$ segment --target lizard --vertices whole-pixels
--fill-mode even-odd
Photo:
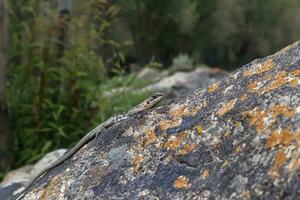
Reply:
[[[64,162],[71,157],[86,144],[90,141],[98,136],[103,130],[108,128],[125,120],[131,117],[131,116],[154,107],[156,105],[164,98],[164,93],[156,93],[151,96],[136,106],[126,112],[123,113],[112,117],[107,120],[99,125],[89,132],[72,148],[60,158],[56,161],[44,169],[40,172],[32,179],[21,193],[15,197],[15,199],[19,199],[23,196],[24,196],[26,190],[29,189],[36,180],[50,170],[60,165]]]

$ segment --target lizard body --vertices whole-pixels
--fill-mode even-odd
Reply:
[[[149,109],[153,107],[161,101],[165,94],[161,93],[156,93],[146,99],[142,102],[128,111],[124,113],[110,118],[101,124],[99,125],[88,133],[71,149],[60,158],[49,166],[44,169],[40,172],[30,181],[28,185],[23,191],[23,192],[18,195],[17,195],[16,199],[18,199],[24,195],[24,191],[26,191],[37,179],[48,171],[60,165],[65,161],[71,157],[86,144],[90,141],[98,136],[103,130],[108,128],[118,123],[127,119],[133,115],[141,112],[145,110]]]

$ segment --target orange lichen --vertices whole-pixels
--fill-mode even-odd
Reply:
[[[281,148],[278,153],[276,157],[274,167],[273,166],[274,171],[278,171],[281,167],[288,159],[286,156],[285,151],[285,149],[283,148]]]
[[[270,112],[271,112],[273,117],[275,118],[279,115],[281,114],[286,117],[290,118],[294,116],[295,112],[296,111],[292,108],[288,106],[284,105],[277,104],[270,108]]]
[[[293,159],[291,162],[288,166],[289,167],[287,167],[290,173],[295,172],[300,166],[300,160],[298,157],[297,159]]]
[[[201,174],[202,179],[206,179],[209,175],[209,171],[211,170],[207,169],[203,171],[202,176]]]
[[[270,70],[273,69],[274,65],[275,66],[274,62],[270,59],[269,59],[263,63],[262,64],[260,68],[258,69],[256,74],[262,73]]]
[[[267,92],[269,92],[280,87],[285,84],[289,82],[286,77],[287,77],[287,75],[286,71],[280,71],[277,76],[273,83],[268,87],[264,87],[259,93],[261,95]]]
[[[244,200],[249,200],[251,197],[250,192],[251,191],[247,190],[242,193],[243,199]]]
[[[170,110],[170,114],[174,117],[172,118],[180,118],[184,116],[193,116],[199,111],[201,107],[195,106],[191,108],[189,108],[185,105],[180,105],[182,106],[176,106]]]
[[[296,76],[300,75],[300,70],[298,69],[291,71],[291,74],[295,76]]]
[[[193,116],[201,109],[198,107],[194,107],[190,109],[189,114],[189,115]]]
[[[191,152],[195,149],[196,145],[197,144],[185,144],[183,148],[179,150],[178,155],[180,156],[185,155]]]
[[[144,144],[147,145],[151,144],[156,142],[157,136],[156,138],[156,134],[154,130],[155,129],[149,129],[151,130],[147,130],[146,133],[146,139]]]
[[[256,127],[257,134],[258,133],[262,133],[265,128],[264,121],[263,119],[268,116],[267,112],[266,112],[262,110],[258,110],[254,111],[248,111],[244,112],[244,116],[248,118],[249,120],[250,126],[251,126],[255,125]]]
[[[159,141],[157,145],[155,146],[160,149],[164,147],[164,143],[165,142]]]
[[[181,106],[174,106],[170,111],[170,113],[173,118],[173,119],[162,120],[160,123],[160,126],[163,131],[165,131],[169,129],[170,128],[179,127],[182,122],[182,117],[185,116],[193,116],[202,108],[197,106],[190,108],[188,108],[188,107],[184,105],[179,105]],[[205,106],[205,103],[204,105],[201,106]]]
[[[134,170],[134,172],[137,172],[140,167],[140,165],[143,160],[142,156],[140,154],[136,154],[138,155],[135,155],[132,161],[133,166]]]
[[[290,164],[287,167],[287,168],[290,174],[291,173],[296,172],[300,166],[300,158],[299,151],[296,149],[294,149],[291,153],[291,160]]]
[[[300,133],[296,133],[294,136],[294,138],[296,142],[300,142]]]
[[[258,74],[271,70],[275,66],[274,62],[270,59],[268,60],[263,63],[259,63],[255,69],[249,69],[245,71],[244,70],[243,76],[251,76],[257,74]]]
[[[182,117],[183,115],[187,114],[187,106],[183,105],[179,105],[181,106],[173,106],[175,107],[171,108],[170,113],[174,118],[178,117]]]
[[[278,131],[273,131],[271,135],[270,135],[266,144],[267,149],[268,148],[271,148],[279,144],[280,144],[281,139],[280,135]]]
[[[182,135],[174,136],[170,137],[167,142],[166,142],[164,146],[166,146],[164,147],[172,150],[179,148],[177,147],[179,147],[186,136],[186,134],[180,134]]]
[[[256,80],[254,81],[249,84],[248,83],[248,88],[249,92],[253,92],[255,89],[257,85],[257,81]]]
[[[248,95],[247,94],[243,94],[242,97],[241,95],[239,99],[242,101],[245,101],[248,97]]]
[[[273,131],[271,135],[270,135],[266,144],[266,148],[271,148],[276,146],[280,144],[282,144],[286,146],[290,145],[294,139],[294,135],[288,129],[284,129],[280,131]]]
[[[228,112],[233,109],[236,103],[237,99],[233,99],[229,101],[224,105],[217,111],[217,115],[222,116]]]
[[[60,194],[61,184],[62,183],[57,182],[58,178],[58,176],[55,176],[50,182],[50,183],[43,191],[41,197],[42,200],[47,199],[49,198],[48,194],[54,195],[53,194],[57,197],[57,194]],[[52,191],[53,190],[55,191]]]
[[[190,185],[189,180],[187,177],[183,176],[179,176],[175,181],[173,185],[173,187],[177,188],[178,189],[187,189],[191,187],[191,183]]]
[[[285,145],[287,146],[291,144],[294,137],[293,138],[293,134],[291,134],[291,133],[288,129],[284,129],[283,131],[282,129],[280,142]]]
[[[162,120],[160,123],[160,128],[164,131],[169,130],[167,129],[172,128],[180,126],[181,122],[182,124],[182,118],[180,117],[176,117],[178,118],[174,118],[173,120]]]
[[[213,84],[209,86],[208,86],[207,90],[210,94],[211,93],[215,91],[219,88],[219,84],[215,83]]]
[[[264,75],[262,78],[262,80],[264,80],[266,82],[272,79],[274,77],[270,74],[266,74],[268,75]]]

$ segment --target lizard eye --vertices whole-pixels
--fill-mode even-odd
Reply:
[[[146,101],[147,104],[149,104],[149,101]]]

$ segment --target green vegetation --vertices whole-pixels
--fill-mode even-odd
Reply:
[[[55,1],[31,0],[9,0],[10,12],[10,41],[7,92],[6,103],[13,141],[9,151],[13,160],[10,169],[26,164],[34,163],[46,153],[56,148],[73,146],[87,131],[110,116],[128,109],[149,95],[145,93],[137,94],[132,90],[138,90],[152,81],[136,79],[136,72],[129,67],[132,62],[142,66],[147,66],[167,68],[173,65],[172,70],[181,70],[180,62],[190,63],[188,67],[192,69],[193,62],[216,66],[230,70],[257,57],[269,54],[299,39],[300,25],[297,20],[300,16],[300,2],[296,0],[279,1],[253,0],[244,1],[232,0],[126,0],[91,0],[85,1],[73,0],[71,13],[58,13]],[[116,88],[128,88],[115,92],[111,92]],[[173,58],[180,55],[177,60]]]

